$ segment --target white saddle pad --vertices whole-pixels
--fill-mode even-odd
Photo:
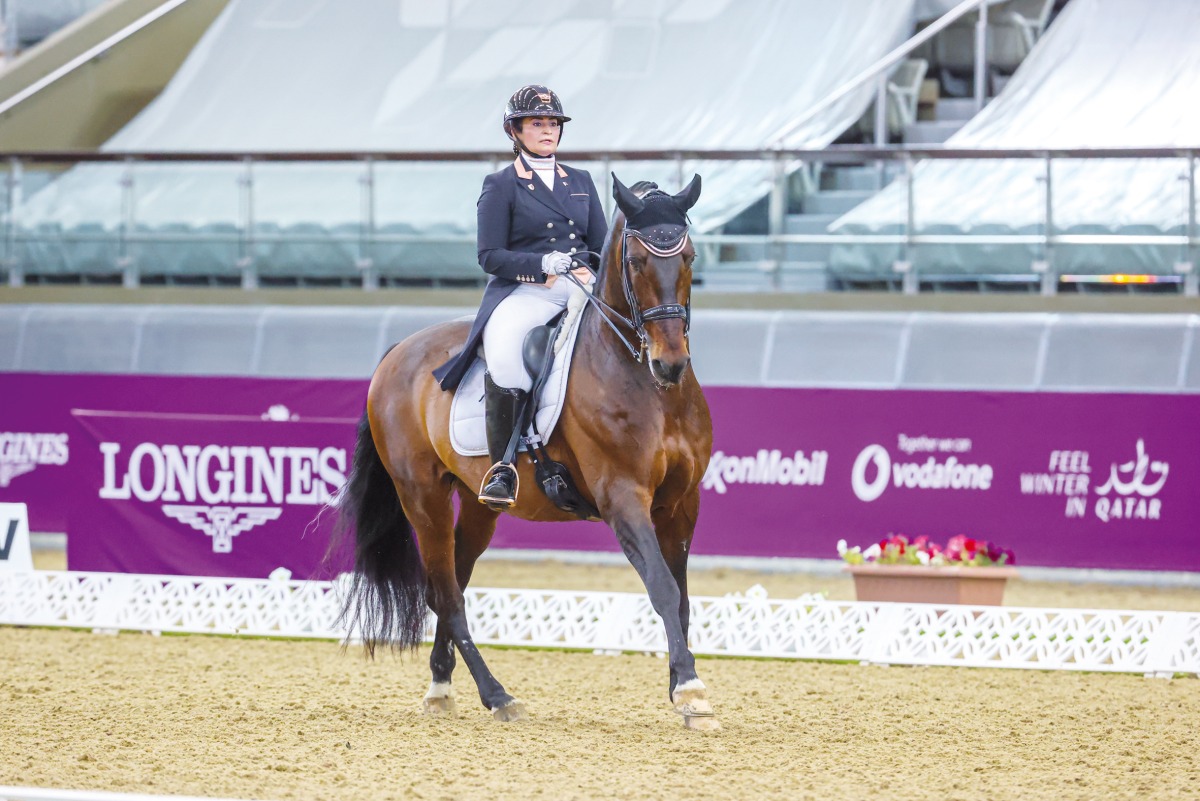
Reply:
[[[485,422],[484,386],[485,365],[483,359],[476,359],[457,389],[452,401],[449,429],[451,443],[456,453],[466,456],[488,455]],[[548,441],[564,406],[569,369],[582,314],[575,314],[568,318],[569,327],[554,357],[550,374],[542,389],[535,420],[537,428],[543,439]],[[522,442],[520,450],[528,450]]]

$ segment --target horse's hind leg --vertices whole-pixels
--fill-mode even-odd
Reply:
[[[525,717],[524,706],[509,695],[490,672],[470,635],[465,609],[465,600],[458,579],[455,541],[453,535],[453,509],[448,488],[440,483],[435,490],[427,486],[414,486],[407,486],[401,491],[405,512],[415,531],[428,582],[427,602],[438,618],[438,629],[443,632],[443,642],[439,643],[435,634],[435,655],[430,662],[449,653],[449,647],[444,641],[447,636],[457,649],[475,680],[482,702],[499,721],[517,720]],[[453,663],[443,658],[438,660],[448,684],[449,672]]]
[[[477,502],[473,493],[466,492],[460,484],[459,489],[461,509],[454,531],[455,553],[455,573],[459,591],[466,591],[476,561],[487,547],[494,533],[499,514]],[[424,699],[424,710],[430,714],[453,713],[456,707],[450,678],[456,665],[455,648],[448,622],[439,617],[430,657],[431,685]]]

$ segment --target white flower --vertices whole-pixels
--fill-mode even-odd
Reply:
[[[924,566],[928,566],[930,562],[930,558],[929,553],[923,550],[919,550],[917,553],[917,558],[920,564]]]
[[[863,553],[864,558],[868,560],[877,559],[881,554],[882,550],[877,542],[866,549]]]
[[[837,543],[837,552],[840,556],[844,556],[848,549],[848,545],[846,539],[839,539]]]

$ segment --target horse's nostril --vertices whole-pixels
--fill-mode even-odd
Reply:
[[[678,384],[687,365],[687,359],[677,362],[666,362],[660,359],[653,359],[651,362],[651,367],[655,375],[664,382],[670,384]]]

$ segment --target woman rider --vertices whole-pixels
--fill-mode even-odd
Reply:
[[[516,467],[502,460],[533,381],[523,366],[522,347],[527,331],[546,322],[566,306],[574,283],[563,276],[570,271],[583,282],[591,279],[586,267],[572,268],[573,255],[583,251],[600,252],[608,228],[594,183],[587,172],[562,165],[555,157],[567,117],[556,94],[542,85],[528,85],[515,92],[506,105],[503,127],[517,157],[511,165],[486,177],[477,206],[477,247],[480,266],[490,275],[479,310],[463,350],[433,372],[444,390],[455,389],[473,362],[480,342],[484,346],[486,430],[491,467],[478,494],[479,500],[497,511],[512,506],[516,500]]]

